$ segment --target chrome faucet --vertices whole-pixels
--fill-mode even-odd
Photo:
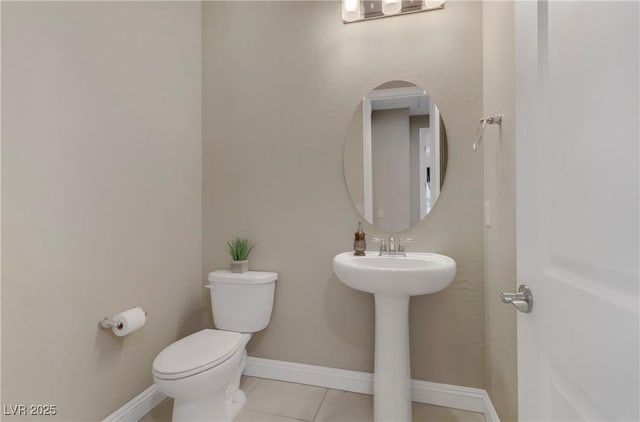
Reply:
[[[396,250],[396,240],[394,236],[390,236],[388,242],[388,248],[384,238],[373,238],[374,241],[380,242],[380,247],[379,256],[402,256],[406,257],[405,242],[413,242],[413,239],[406,239],[398,238],[398,245]]]
[[[398,241],[398,246],[396,254],[403,256],[406,256],[405,245],[404,246],[405,241],[401,237]]]
[[[379,254],[380,256],[388,254],[387,253],[387,249],[384,238],[381,238],[380,241],[380,250]]]

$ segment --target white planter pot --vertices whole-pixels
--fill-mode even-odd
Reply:
[[[248,271],[248,260],[244,260],[242,261],[232,261],[230,271],[232,273],[242,273]]]

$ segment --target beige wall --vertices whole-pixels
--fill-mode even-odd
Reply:
[[[511,306],[502,304],[499,299],[500,291],[516,291],[515,192],[515,82],[514,39],[514,4],[510,1],[490,1],[483,3],[483,107],[485,115],[504,114],[502,127],[490,126],[486,128],[483,144],[485,175],[484,181],[485,201],[491,202],[491,227],[485,229],[485,374],[486,388],[502,421],[512,421],[517,419],[516,328],[516,310]]]
[[[2,404],[56,404],[60,420],[101,420],[152,383],[151,364],[157,353],[170,342],[204,325],[201,268],[201,10],[199,3],[2,2],[2,228]],[[98,319],[138,305],[149,311],[148,322],[142,329],[122,339],[97,328]]]
[[[373,297],[350,289],[335,279],[331,263],[334,254],[351,249],[359,215],[350,201],[344,181],[343,156],[345,133],[361,97],[384,81],[404,79],[427,89],[442,112],[449,139],[449,166],[443,192],[431,215],[403,235],[417,239],[408,249],[440,252],[454,257],[459,267],[454,284],[440,293],[415,298],[410,302],[412,370],[413,378],[476,387],[484,387],[482,176],[482,157],[472,152],[471,143],[482,108],[482,5],[477,2],[448,2],[444,10],[349,25],[342,24],[338,2],[208,2],[204,4],[203,44],[204,272],[230,265],[224,242],[236,236],[248,236],[257,244],[250,258],[250,268],[280,272],[271,326],[252,339],[248,352],[254,356],[364,371],[373,370]],[[367,238],[383,234],[366,225]]]

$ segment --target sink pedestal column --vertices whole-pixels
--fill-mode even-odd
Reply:
[[[391,296],[375,294],[375,360],[374,383],[374,421],[379,422],[386,421],[407,422],[412,421],[411,405],[409,335],[409,296]]]

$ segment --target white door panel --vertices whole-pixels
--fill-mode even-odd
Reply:
[[[516,2],[517,235],[518,283],[530,285],[534,300],[533,313],[518,315],[518,364],[519,412],[521,420],[639,420],[638,400],[640,396],[638,272],[639,248],[639,130],[638,2]]]

